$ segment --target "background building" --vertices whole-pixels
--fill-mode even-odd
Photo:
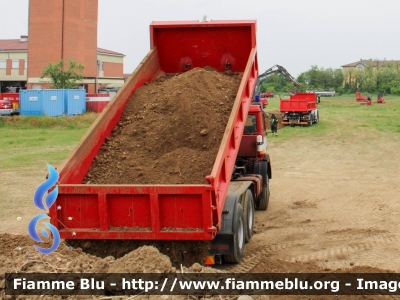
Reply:
[[[393,64],[397,66],[397,68],[400,64],[400,60],[389,60],[391,61],[383,60],[374,60],[370,59],[368,60],[360,59],[359,61],[351,63],[344,65],[341,66],[344,70],[355,69],[358,71],[362,71],[366,66],[368,63],[372,68],[385,67],[389,65],[389,64]]]
[[[97,47],[97,22],[98,0],[57,0],[53,1],[43,0],[29,0],[29,25],[28,36],[23,36],[19,39],[11,40],[0,40],[0,83],[1,91],[4,92],[7,86],[21,86],[30,89],[47,88],[51,85],[44,80],[40,79],[40,75],[48,64],[59,62],[62,58],[66,63],[70,60],[79,61],[84,67],[82,84],[89,94],[95,92],[95,82],[100,87],[109,84],[122,85],[124,81],[123,74],[123,64],[124,54]]]
[[[371,91],[376,91],[388,93],[400,93],[400,87],[393,83],[398,82],[400,67],[400,60],[383,60],[361,59],[358,61],[341,66],[343,69],[343,86],[346,91],[362,91],[366,90]]]

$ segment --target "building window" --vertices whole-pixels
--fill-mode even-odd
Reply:
[[[104,63],[105,62],[101,61],[99,63],[99,71],[104,71]]]
[[[24,68],[25,69],[29,68],[28,67],[28,63],[26,59],[24,62],[25,63]]]
[[[19,69],[19,60],[12,60],[12,69]]]
[[[0,60],[0,69],[6,69],[6,60]]]

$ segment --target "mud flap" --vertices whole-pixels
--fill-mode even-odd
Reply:
[[[237,216],[237,204],[239,203],[241,195],[246,192],[246,191],[251,184],[251,182],[231,182],[228,191],[224,207],[222,214],[222,221],[221,230],[217,233],[215,238],[211,242],[209,251],[210,255],[225,255],[234,253],[234,234],[236,231],[238,225],[234,221]]]

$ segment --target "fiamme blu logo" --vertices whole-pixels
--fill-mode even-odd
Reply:
[[[54,204],[57,198],[58,194],[58,186],[55,186],[58,181],[59,177],[58,173],[51,165],[47,164],[49,171],[49,175],[45,182],[40,185],[35,192],[34,197],[34,203],[37,207],[45,212]],[[51,224],[40,220],[45,219],[51,219],[47,214],[43,213],[36,216],[31,220],[28,226],[28,232],[32,239],[39,243],[44,243],[43,239],[39,236],[37,226],[39,221],[49,229],[51,233],[53,240],[53,245],[49,248],[43,248],[36,245],[35,246],[36,249],[43,254],[49,254],[55,251],[58,247],[60,243],[60,236],[58,231],[56,227]],[[46,229],[41,229],[40,232],[45,238],[49,238],[49,233]],[[48,193],[45,199],[45,205],[43,202],[43,198],[46,193]]]

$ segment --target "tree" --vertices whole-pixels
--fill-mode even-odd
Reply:
[[[60,60],[59,62],[54,64],[50,63],[48,65],[42,73],[40,78],[48,77],[52,83],[52,88],[59,89],[71,89],[75,88],[79,86],[79,82],[83,79],[83,72],[84,66],[78,62],[69,60],[68,68],[64,67],[64,61]]]
[[[307,71],[300,74],[297,80],[301,84],[302,90],[338,90],[339,87],[342,87],[344,78],[343,73],[341,69],[335,69],[329,68],[325,69],[323,68],[319,68],[315,65],[313,65],[310,70]]]

